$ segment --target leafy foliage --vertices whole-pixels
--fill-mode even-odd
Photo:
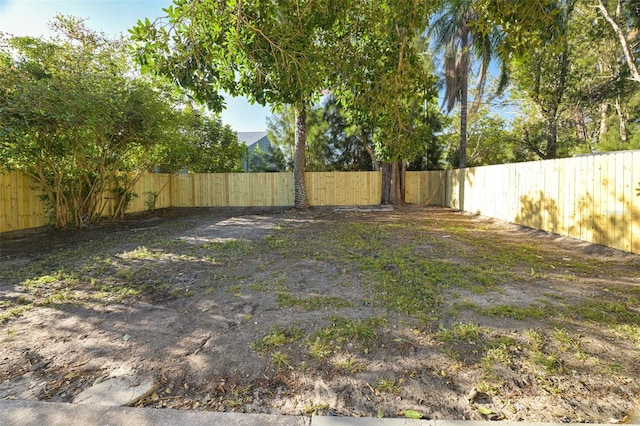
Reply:
[[[188,161],[186,165],[189,172],[198,173],[227,173],[243,171],[242,159],[245,153],[245,146],[238,141],[236,133],[227,125],[223,125],[219,118],[194,114],[193,123],[189,133],[191,140],[188,151]]]
[[[10,38],[3,41],[0,65],[0,145],[0,162],[5,168],[21,170],[35,178],[42,188],[58,227],[95,222],[106,211],[108,198],[116,197],[111,216],[115,218],[123,214],[132,196],[132,188],[142,172],[162,163],[169,164],[178,158],[184,139],[178,128],[183,116],[171,107],[175,100],[170,92],[145,80],[128,76],[130,68],[123,41],[109,39],[88,29],[80,19],[58,16],[51,25],[56,37],[50,40],[27,37]]]

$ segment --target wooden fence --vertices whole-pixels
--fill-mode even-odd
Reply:
[[[405,193],[406,201],[413,204],[445,206],[491,217],[506,221],[640,254],[640,195],[640,151],[620,152],[561,159],[470,168],[463,170],[408,172]],[[148,174],[143,176],[133,190],[139,196],[133,200],[127,212],[140,212],[150,208],[222,206],[294,206],[293,173],[236,174]],[[379,172],[313,172],[305,175],[309,205],[375,205],[381,202],[381,176]],[[29,178],[18,172],[0,175],[0,233],[46,225],[48,220],[40,192]]]
[[[136,195],[128,207],[127,213],[141,212],[153,208],[180,207],[224,207],[267,206],[294,206],[294,194],[293,173],[247,173],[225,174],[156,174],[150,173],[142,176],[135,186],[133,191]],[[381,175],[377,172],[321,172],[305,174],[309,202],[310,206],[335,205],[375,205],[381,202]],[[43,226],[49,223],[41,193],[34,181],[20,172],[12,172],[0,176],[0,232],[5,232]],[[109,194],[105,193],[107,204],[104,214],[112,214],[114,202]]]
[[[13,172],[0,175],[0,232],[25,229],[37,227],[47,224],[47,218],[45,204],[41,199],[41,193],[37,188],[34,181],[26,175],[18,172]]]
[[[509,222],[627,251],[640,254],[640,150],[607,153],[552,160],[479,167],[447,172],[446,183],[445,206],[480,214]]]

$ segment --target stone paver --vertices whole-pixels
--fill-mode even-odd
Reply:
[[[155,387],[155,382],[151,379],[132,376],[126,376],[108,379],[83,391],[74,398],[74,404],[93,404],[105,406],[126,406],[134,404],[141,399],[152,392]]]

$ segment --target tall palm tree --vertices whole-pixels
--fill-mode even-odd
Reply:
[[[460,168],[466,168],[467,119],[469,115],[473,115],[479,108],[486,84],[486,78],[491,60],[497,57],[496,53],[500,35],[497,29],[493,30],[489,34],[474,30],[472,23],[479,18],[474,8],[476,2],[472,0],[445,0],[437,19],[433,23],[430,30],[435,50],[444,53],[443,70],[445,78],[445,97],[443,103],[449,113],[456,104],[460,103]],[[471,70],[471,65],[473,57],[480,61],[475,97],[471,109],[468,109],[468,81]],[[507,72],[502,65],[502,73],[500,83],[500,89],[505,88]]]

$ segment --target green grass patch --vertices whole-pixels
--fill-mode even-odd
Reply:
[[[298,327],[292,326],[288,327],[274,326],[271,333],[255,341],[251,345],[251,349],[257,352],[265,354],[283,346],[289,344],[299,341],[304,336],[304,331]]]
[[[329,307],[338,308],[353,307],[353,303],[339,297],[327,296],[314,296],[307,298],[297,298],[285,292],[278,292],[276,295],[276,301],[280,307],[300,307],[308,311],[311,311]]]
[[[397,380],[385,378],[378,379],[374,388],[381,393],[400,394],[401,389],[400,385]]]
[[[26,312],[34,308],[34,304],[24,304],[26,305],[14,306],[9,308],[0,313],[0,324],[10,320],[22,316]]]
[[[53,284],[60,285],[62,284],[67,285],[72,285],[78,283],[78,278],[76,274],[69,273],[63,270],[59,270],[51,274],[46,274],[30,278],[25,279],[22,283],[27,289],[32,289],[48,287]]]
[[[603,325],[616,326],[626,324],[640,326],[640,312],[629,308],[625,303],[595,299],[583,303],[577,306],[572,307],[569,314],[580,317],[584,320],[591,321],[595,323]]]
[[[442,325],[438,334],[439,341],[440,340],[447,343],[455,343],[459,342],[468,343],[480,343],[480,341],[484,339],[484,335],[488,330],[481,327],[475,324],[469,323],[460,323],[462,324],[457,324],[448,329]]]
[[[331,325],[321,328],[310,335],[307,340],[308,344],[308,351],[310,356],[321,359],[326,358],[335,352],[342,350],[344,345],[349,343],[356,347],[361,347],[372,343],[378,336],[378,328],[384,324],[384,319],[377,317],[361,320],[357,320],[333,315],[330,317]]]
[[[252,252],[254,247],[252,243],[248,241],[235,239],[222,242],[214,241],[203,244],[201,248],[213,251],[220,257],[225,257],[229,260],[246,255]]]

